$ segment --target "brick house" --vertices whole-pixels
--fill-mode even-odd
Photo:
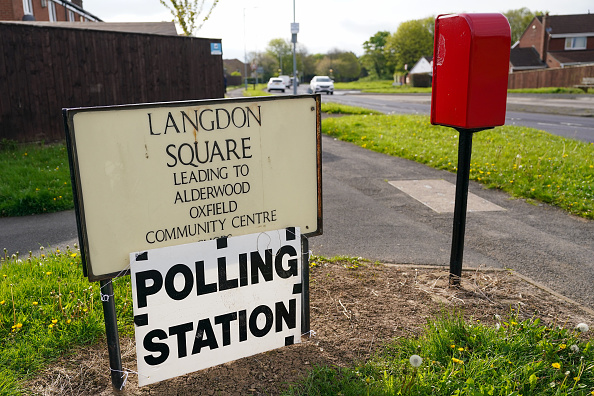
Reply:
[[[535,17],[526,29],[519,40],[512,48],[510,59],[510,70],[514,71],[545,68],[561,68],[578,65],[594,64],[594,14],[579,14],[575,15],[543,15]]]
[[[81,22],[94,21],[99,22],[102,20],[83,9],[82,0],[74,0],[70,1],[64,0],[0,0],[0,21],[23,21],[72,22]]]

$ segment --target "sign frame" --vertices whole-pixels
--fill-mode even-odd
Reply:
[[[129,274],[129,269],[124,267],[120,270],[107,272],[96,271],[93,265],[90,249],[90,241],[87,216],[85,212],[85,199],[83,192],[79,155],[77,149],[77,136],[74,126],[74,117],[78,114],[83,114],[87,112],[105,112],[117,110],[145,110],[157,107],[165,109],[192,106],[227,105],[233,104],[260,103],[264,104],[274,101],[286,101],[312,99],[312,111],[315,111],[315,134],[316,150],[315,154],[316,190],[316,219],[315,229],[305,230],[302,235],[306,237],[321,235],[323,231],[322,218],[322,176],[321,115],[320,111],[321,99],[319,95],[303,95],[276,97],[271,97],[220,99],[181,101],[90,107],[68,108],[63,109],[63,115],[71,176],[77,224],[77,229],[83,267],[83,275],[91,281],[97,281],[109,279],[117,276]],[[254,231],[247,230],[243,233],[239,232],[232,235],[245,235]],[[137,251],[145,249],[140,245],[138,249],[131,248],[130,251]],[[273,228],[279,228],[278,224]],[[191,241],[181,242],[186,243]]]

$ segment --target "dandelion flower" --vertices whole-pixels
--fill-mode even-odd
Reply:
[[[57,319],[53,319],[51,320],[52,324],[55,324],[59,321]]]
[[[457,345],[453,344],[452,343],[451,348],[455,348],[455,346]]]
[[[561,364],[557,362],[553,363],[552,362],[551,366],[556,369],[560,369],[561,368]]]
[[[465,350],[464,349],[463,347],[459,347],[461,348],[457,348],[459,349],[457,350],[461,352]]]
[[[69,319],[65,322],[68,324],[72,323],[71,322],[71,319]]]
[[[48,328],[50,328],[50,329],[54,327],[54,324],[50,324],[49,323]]]
[[[22,326],[22,323],[18,323],[14,326],[18,329],[22,328],[23,324]]]
[[[72,253],[70,256],[74,258],[77,256],[77,253]]]
[[[464,360],[463,362],[462,360],[455,358],[450,359],[455,363],[458,364],[464,364]]]
[[[46,272],[46,276],[47,274],[48,276],[52,274],[51,270],[50,272]]]
[[[584,333],[589,331],[589,326],[587,324],[583,323],[579,323],[576,327],[580,332]]]
[[[37,306],[38,304],[38,302],[37,301],[33,301],[32,304],[33,306]]]
[[[412,355],[409,360],[411,365],[416,368],[419,367],[422,363],[422,359],[420,356],[416,355]]]
[[[3,301],[0,301],[0,305],[4,305],[5,304],[5,300],[1,300]]]
[[[580,349],[579,348],[576,344],[574,344],[570,346],[570,350],[575,353],[579,353]]]
[[[569,376],[570,375],[570,371],[566,371],[565,374],[565,376]]]

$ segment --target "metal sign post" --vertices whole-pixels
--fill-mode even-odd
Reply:
[[[118,391],[123,389],[124,375],[121,358],[115,303],[115,299],[112,282],[113,279],[100,280],[101,299],[102,300],[107,341],[112,384],[114,389]]]

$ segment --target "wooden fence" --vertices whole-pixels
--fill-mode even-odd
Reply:
[[[581,84],[583,77],[594,77],[594,65],[587,65],[583,66],[572,66],[563,68],[545,69],[529,71],[516,72],[509,74],[508,85],[508,89],[536,88],[547,87],[572,87]]]
[[[223,61],[221,55],[211,55],[210,42],[220,43],[220,40],[185,37],[36,26],[12,23],[0,23],[0,140],[7,139],[23,142],[40,141],[51,142],[65,139],[61,108],[215,98],[224,97]]]

